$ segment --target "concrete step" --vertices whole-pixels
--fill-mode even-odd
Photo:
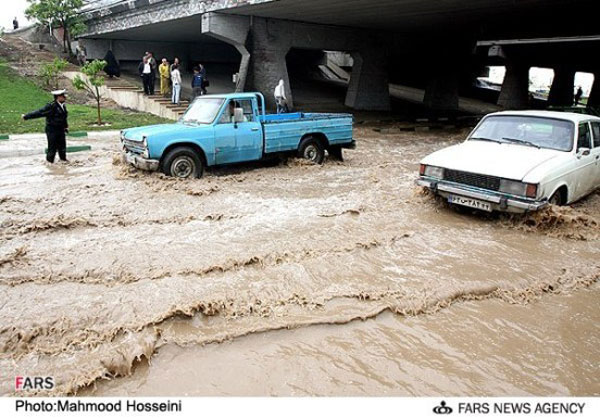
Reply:
[[[187,109],[188,105],[183,103],[179,103],[181,104],[167,104],[166,107],[170,109],[175,109],[179,108],[183,109]]]

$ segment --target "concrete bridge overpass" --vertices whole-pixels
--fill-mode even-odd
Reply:
[[[345,103],[354,109],[389,110],[388,85],[390,81],[426,88],[425,103],[434,108],[457,108],[459,89],[476,75],[477,69],[488,62],[500,59],[505,60],[508,70],[506,87],[501,95],[501,103],[509,107],[523,107],[523,69],[533,65],[556,67],[564,66],[565,61],[572,63],[562,87],[564,91],[572,70],[580,70],[580,62],[589,71],[600,75],[600,71],[581,57],[597,53],[597,43],[578,43],[577,39],[596,34],[595,0],[245,0],[105,0],[107,6],[94,9],[93,3],[85,13],[88,29],[82,36],[90,58],[102,58],[110,47],[121,61],[138,61],[145,50],[154,50],[158,56],[178,56],[189,62],[219,61],[232,66],[241,75],[236,88],[262,90],[269,97],[279,79],[283,78],[291,92],[286,57],[290,51],[343,51],[352,55],[354,62]],[[502,45],[504,55],[499,58],[488,55],[491,45],[481,41],[559,37],[572,37],[579,53],[570,53],[567,47],[559,54],[546,46]],[[558,94],[556,104],[566,104],[568,93]]]

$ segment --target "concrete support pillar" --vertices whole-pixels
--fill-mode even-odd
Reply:
[[[387,54],[384,48],[375,46],[371,48],[366,48],[352,53],[353,65],[350,81],[345,101],[346,106],[350,107],[357,110],[373,110],[386,111],[390,110],[389,82],[387,64]]]
[[[568,67],[556,67],[554,70],[554,77],[549,94],[548,101],[548,105],[553,106],[572,106],[573,104],[575,70]]]
[[[236,92],[241,92],[245,90],[250,60],[250,54],[246,47],[246,42],[250,28],[250,19],[248,16],[226,15],[214,13],[207,13],[202,16],[202,33],[223,41],[235,47],[241,55],[241,59],[236,86]]]
[[[588,98],[587,107],[591,107],[595,108],[600,109],[600,71],[594,72],[594,79],[590,94]]]
[[[426,87],[423,102],[426,106],[432,109],[443,110],[458,110],[459,106],[458,79],[458,74],[454,71],[450,71],[446,68],[441,68],[442,72],[435,74],[433,78],[431,78]]]
[[[451,36],[444,40],[445,48],[440,49],[439,44],[439,39],[431,40],[427,40],[423,46],[429,50],[427,60],[420,64],[424,67],[423,72],[429,71],[429,77],[426,86],[423,102],[426,106],[434,110],[451,111],[459,110],[459,88],[461,77],[465,77],[464,74],[471,71],[472,57],[475,46],[475,40],[468,38],[455,38]]]
[[[290,26],[286,22],[276,21],[260,18],[253,18],[250,33],[251,56],[249,65],[247,85],[250,89],[261,92],[265,95],[268,108],[274,110],[276,106],[273,94],[279,80],[283,79],[289,108],[293,110],[293,95],[290,84],[286,61],[286,56],[291,47],[291,37]]]
[[[529,107],[529,66],[521,63],[514,63],[507,63],[506,71],[497,104],[506,109],[525,109]]]

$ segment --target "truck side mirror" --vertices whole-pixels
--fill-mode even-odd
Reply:
[[[583,156],[591,155],[590,154],[590,149],[586,147],[582,147],[577,150],[577,157],[580,158]]]

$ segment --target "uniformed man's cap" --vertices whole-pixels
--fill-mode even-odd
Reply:
[[[55,90],[50,93],[54,96],[66,96],[67,94],[66,88],[61,90]]]

